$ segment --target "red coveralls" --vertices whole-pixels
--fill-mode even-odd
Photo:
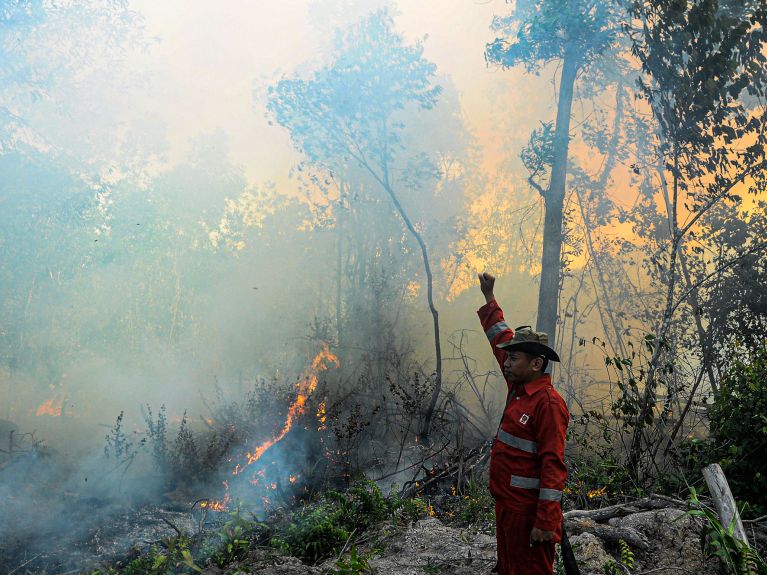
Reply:
[[[564,457],[565,435],[570,415],[564,402],[552,385],[549,374],[545,374],[517,389],[509,388],[509,398],[495,442],[491,450],[489,484],[490,491],[496,502],[496,525],[498,549],[498,575],[549,575],[553,572],[554,544],[560,540],[562,524],[561,499],[567,473]],[[495,356],[502,368],[507,352],[495,346],[513,338],[513,331],[504,321],[503,313],[496,301],[491,301],[478,310],[482,326],[491,344]],[[554,531],[552,542],[530,546],[530,533],[533,527],[546,531]]]

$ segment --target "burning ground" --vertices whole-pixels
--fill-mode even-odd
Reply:
[[[417,432],[433,389],[428,380],[416,374],[388,380],[388,393],[376,396],[367,377],[350,379],[342,359],[322,344],[288,385],[278,378],[254,380],[244,397],[229,397],[221,390],[208,401],[204,417],[169,417],[167,407],[143,406],[143,427],[132,426],[123,412],[107,427],[101,450],[73,459],[48,446],[38,433],[27,433],[3,421],[6,440],[0,466],[0,567],[9,574],[47,575],[68,573],[149,575],[245,573],[322,574],[489,573],[494,561],[494,504],[487,489],[488,442],[458,398],[439,404],[427,443]],[[584,574],[600,574],[618,569],[635,573],[715,572],[720,566],[711,546],[700,548],[700,541],[716,540],[717,521],[706,519],[688,486],[700,481],[695,458],[674,477],[646,487],[666,494],[641,497],[631,477],[611,458],[605,419],[574,419],[569,440],[566,526]],[[67,406],[65,398],[44,402],[37,416],[65,427]],[[746,522],[754,550],[764,549],[766,539],[764,516]]]
[[[4,519],[14,517],[14,521],[4,520],[0,526],[0,564],[9,571],[22,565],[29,572],[59,572],[95,562],[123,557],[134,544],[149,541],[169,526],[178,523],[187,533],[191,522],[201,532],[207,520],[230,511],[234,501],[249,500],[249,511],[263,517],[275,506],[296,502],[303,467],[307,462],[307,433],[325,431],[325,402],[314,397],[321,373],[338,365],[338,359],[324,346],[288,391],[260,380],[242,404],[230,403],[219,405],[209,418],[202,418],[202,431],[184,415],[175,425],[169,422],[164,405],[156,414],[149,406],[144,407],[145,432],[126,431],[123,412],[109,430],[102,453],[70,461],[32,433],[21,432],[12,423],[3,421],[8,442],[0,466],[0,511]],[[48,400],[37,411],[36,416],[62,417],[62,401]],[[321,447],[327,439],[319,435],[313,438]],[[194,514],[187,516],[177,511],[191,509]],[[304,428],[289,434],[298,423]],[[169,439],[173,426],[176,439]]]
[[[286,503],[275,493],[268,513],[246,505],[218,513],[209,506],[183,504],[177,494],[166,494],[163,504],[114,502],[106,508],[107,499],[87,499],[71,494],[59,506],[50,506],[50,498],[35,499],[41,521],[49,529],[30,533],[23,543],[7,530],[3,539],[7,573],[46,574],[79,573],[164,575],[201,572],[210,575],[256,573],[287,575],[345,575],[375,573],[381,575],[460,574],[491,573],[495,558],[492,501],[481,479],[486,453],[481,450],[465,456],[465,482],[457,489],[457,462],[428,469],[422,481],[414,482],[401,496],[396,490],[387,497],[373,481],[356,481],[348,488],[303,494]],[[596,575],[615,572],[673,574],[681,571],[714,575],[722,567],[715,557],[705,555],[700,544],[711,525],[690,515],[688,502],[660,495],[636,499],[621,497],[622,503],[610,505],[604,489],[587,493],[595,508],[568,511],[565,524],[583,575]],[[767,525],[756,521],[748,523],[750,540],[762,549],[767,541]],[[82,525],[79,529],[64,532],[60,517],[64,515],[69,526]],[[576,499],[571,489],[569,501]]]
[[[326,387],[338,373],[339,360],[325,345],[287,390],[276,382],[257,381],[243,402],[218,400],[196,426],[186,414],[177,422],[169,422],[164,407],[155,412],[146,406],[144,432],[127,432],[123,413],[107,432],[104,453],[77,462],[67,461],[34,435],[8,429],[9,444],[2,463],[0,562],[4,573],[34,575],[73,574],[171,575],[180,573],[318,575],[455,573],[460,574],[491,573],[495,556],[493,502],[487,490],[488,443],[466,436],[458,442],[436,432],[442,426],[454,430],[447,412],[439,411],[432,445],[421,444],[384,451],[366,450],[361,442],[369,425],[364,416],[380,418],[381,409],[363,415],[358,404],[346,405]],[[583,575],[617,572],[675,574],[681,571],[714,574],[721,567],[718,558],[703,551],[699,543],[716,533],[714,524],[689,512],[701,508],[674,495],[631,496],[619,473],[601,467],[601,478],[589,454],[570,449],[571,475],[567,487],[566,525]],[[752,543],[761,550],[767,541],[767,528],[763,517],[747,523]],[[425,401],[429,390],[415,383],[394,396]],[[589,441],[588,430],[575,425],[575,441]]]

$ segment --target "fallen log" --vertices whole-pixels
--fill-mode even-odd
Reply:
[[[652,496],[629,502],[609,506],[598,509],[586,510],[572,510],[564,513],[564,519],[568,520],[580,518],[588,518],[598,522],[605,521],[614,517],[621,517],[642,511],[672,507],[685,508],[685,502],[664,496],[652,495]]]
[[[585,532],[591,533],[598,538],[604,541],[613,542],[624,541],[632,547],[645,550],[650,548],[650,544],[648,538],[637,530],[630,527],[617,527],[597,522],[591,518],[583,517],[568,519],[565,522],[565,528],[570,535],[579,535]]]

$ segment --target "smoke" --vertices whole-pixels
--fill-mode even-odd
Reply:
[[[236,476],[227,458],[280,435],[298,380],[324,340],[338,353],[341,365],[307,406],[306,424],[341,430],[332,455],[350,470],[372,461],[383,476],[400,459],[410,431],[358,450],[364,422],[383,412],[400,415],[389,388],[417,395],[426,392],[433,359],[432,336],[419,253],[391,204],[372,178],[351,162],[343,174],[304,162],[285,131],[266,115],[266,89],[286,76],[306,77],[334,60],[330,29],[346,29],[384,3],[348,3],[349,11],[327,2],[290,2],[264,7],[245,2],[217,6],[136,2],[113,36],[99,13],[101,3],[91,2],[86,11],[39,12],[33,20],[14,20],[8,40],[40,40],[40,50],[13,52],[15,66],[27,76],[0,75],[3,119],[0,155],[0,244],[6,256],[0,264],[0,415],[16,428],[0,429],[0,512],[20,521],[0,521],[0,540],[11,542],[4,548],[56,556],[48,542],[92,541],[99,528],[132,510],[157,501],[192,500],[222,500],[225,478],[232,497],[255,497],[253,481],[289,500],[291,482],[317,446],[300,425],[269,449],[269,466],[262,477]],[[449,18],[430,17],[402,2],[389,10],[406,44],[424,40],[424,56],[435,64],[442,96],[433,110],[402,110],[403,144],[414,152],[401,174],[403,201],[432,250],[445,339],[463,328],[478,329],[474,310],[482,303],[471,287],[475,266],[506,265],[497,293],[520,323],[531,323],[535,284],[524,258],[507,247],[519,203],[532,203],[514,166],[504,166],[498,150],[524,143],[530,131],[507,121],[509,101],[517,103],[514,118],[533,126],[548,104],[511,89],[515,79],[488,72],[481,55],[492,8],[459,2],[439,8]],[[168,445],[180,447],[185,412],[195,439],[215,446],[219,466],[198,482],[172,485],[159,469],[148,419],[155,423],[164,404]],[[462,349],[484,373],[493,367],[483,334],[473,333]],[[247,405],[255,381],[260,386],[288,402],[255,404],[260,412],[225,410],[227,404]],[[122,411],[123,450],[105,459],[104,449]],[[317,423],[316,412],[325,398],[339,399],[338,420]],[[232,444],[214,443],[226,436],[226,413],[253,426],[231,435]],[[446,377],[458,379],[463,365],[446,347]],[[43,46],[56,47],[56,67],[44,65]],[[413,165],[423,168],[412,177],[404,177]]]

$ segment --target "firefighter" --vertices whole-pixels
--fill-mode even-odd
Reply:
[[[499,575],[552,575],[556,544],[562,537],[561,499],[567,473],[564,457],[565,437],[569,413],[563,399],[553,387],[546,369],[549,361],[560,361],[558,355],[548,344],[547,334],[533,331],[529,325],[513,330],[505,323],[503,313],[493,294],[495,277],[483,272],[479,277],[480,287],[487,303],[478,310],[479,317],[507,383],[508,393],[506,405],[490,455],[489,489],[496,503],[497,567]]]

